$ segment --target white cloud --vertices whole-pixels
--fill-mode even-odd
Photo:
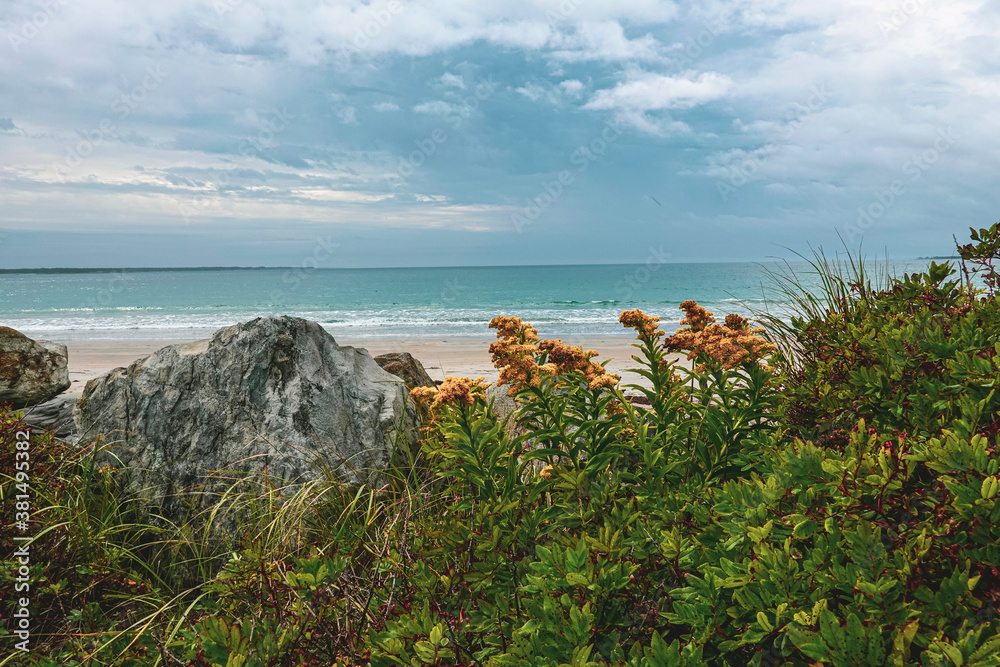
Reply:
[[[704,73],[696,76],[694,72],[686,72],[679,76],[667,76],[648,72],[638,71],[629,76],[628,80],[612,88],[598,91],[583,108],[602,110],[610,109],[615,110],[619,109],[644,111],[683,108],[688,108],[721,98],[733,88],[733,81],[728,77],[714,72]]]
[[[554,34],[548,45],[552,50],[552,55],[557,59],[570,62],[600,61],[617,62],[625,61],[664,62],[665,52],[661,45],[653,36],[648,34],[635,39],[626,38],[623,26],[617,21],[585,22],[576,25],[574,30]]]
[[[648,116],[648,112],[676,109],[686,109],[720,99],[732,90],[733,82],[727,76],[712,72],[697,75],[693,72],[686,72],[678,76],[669,76],[639,70],[629,73],[627,80],[612,88],[597,91],[585,105],[585,109],[614,111],[617,119],[646,133],[663,135],[689,130],[686,124],[667,119],[659,119]]]
[[[413,108],[414,112],[438,115],[446,115],[455,110],[456,107],[442,100],[434,100],[436,101],[427,102],[416,105]]]
[[[576,98],[582,93],[584,87],[581,81],[575,80],[565,80],[554,86],[546,83],[529,82],[522,86],[515,89],[516,92],[534,102],[543,101],[553,105],[563,104],[567,99]]]
[[[529,82],[523,86],[515,89],[515,91],[533,101],[537,101],[548,96],[549,91],[545,88],[538,84]]]
[[[583,83],[578,80],[570,79],[561,82],[558,87],[568,95],[575,96],[581,93],[584,87]]]
[[[465,89],[465,83],[461,76],[450,73],[446,73],[441,76],[440,81],[445,87],[453,87],[461,89]]]
[[[391,102],[381,102],[375,104],[372,108],[377,111],[384,112],[390,112],[399,111],[400,107],[396,104]]]

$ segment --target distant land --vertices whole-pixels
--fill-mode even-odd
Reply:
[[[927,257],[918,257],[917,260],[929,260],[950,259],[960,259],[960,256],[929,256]]]
[[[0,269],[0,274],[25,274],[29,273],[44,274],[71,274],[137,272],[176,272],[199,271],[223,271],[290,269],[296,267],[277,267],[265,266],[249,267],[227,266],[216,266],[214,267],[134,267],[112,268],[34,268]]]

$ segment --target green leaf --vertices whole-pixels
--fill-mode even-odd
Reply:
[[[805,538],[810,536],[818,530],[819,524],[815,521],[807,519],[807,520],[801,522],[796,525],[793,530],[793,537],[798,538]]]

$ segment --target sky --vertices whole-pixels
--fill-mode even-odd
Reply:
[[[292,0],[174,0],[154,3],[119,0],[4,0],[0,5],[0,268],[136,266],[448,266],[675,261],[757,261],[822,247],[904,258],[954,254],[954,241],[999,219],[997,176],[1000,171],[1000,2],[913,0],[697,2],[566,0],[390,0],[319,2]]]

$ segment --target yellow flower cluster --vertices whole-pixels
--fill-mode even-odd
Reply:
[[[442,405],[460,405],[472,406],[475,402],[477,397],[485,398],[485,389],[491,385],[484,382],[485,377],[479,377],[474,380],[466,377],[447,376],[439,387],[417,387],[411,390],[410,395],[413,400],[418,403],[424,403],[429,402],[429,407],[432,411]]]
[[[516,317],[499,316],[493,319],[489,326],[498,330],[497,335],[498,340],[491,344],[489,350],[495,367],[500,370],[498,384],[510,384],[509,395],[513,396],[525,386],[538,387],[542,374],[553,375],[580,371],[588,382],[591,390],[614,385],[620,380],[618,375],[606,372],[603,366],[589,360],[598,354],[595,350],[584,350],[579,346],[566,345],[560,340],[538,340],[536,328]],[[538,365],[538,356],[546,356],[546,363]]]
[[[547,354],[548,363],[544,366],[554,365],[556,373],[561,374],[576,371],[582,372],[585,378],[589,383],[591,391],[601,387],[615,385],[620,379],[617,374],[606,373],[604,367],[589,360],[599,354],[596,350],[589,349],[584,351],[582,347],[567,345],[558,340],[545,340],[539,343],[539,349]]]
[[[680,322],[681,326],[687,324],[691,332],[699,332],[704,330],[706,326],[716,322],[713,312],[709,311],[692,300],[686,300],[679,305],[680,309],[684,310],[687,317]]]
[[[665,332],[659,329],[659,317],[647,315],[640,309],[624,311],[620,314],[619,321],[623,326],[633,328],[639,335],[639,337],[659,337],[665,335]]]
[[[489,350],[494,365],[500,372],[497,384],[510,384],[509,395],[513,396],[524,386],[538,386],[540,380],[539,367],[534,356],[539,352],[537,330],[517,317],[497,316],[490,321],[489,327],[497,330],[497,340],[490,345]],[[551,372],[552,368],[545,368],[541,372]]]
[[[687,315],[680,323],[689,325],[664,340],[664,348],[670,351],[688,351],[688,360],[706,356],[722,364],[723,368],[728,370],[747,363],[757,362],[776,347],[758,335],[765,331],[761,328],[751,328],[747,319],[735,314],[726,315],[725,324],[717,324],[713,314],[689,299],[680,305]],[[703,362],[695,370],[702,371],[706,368]]]

